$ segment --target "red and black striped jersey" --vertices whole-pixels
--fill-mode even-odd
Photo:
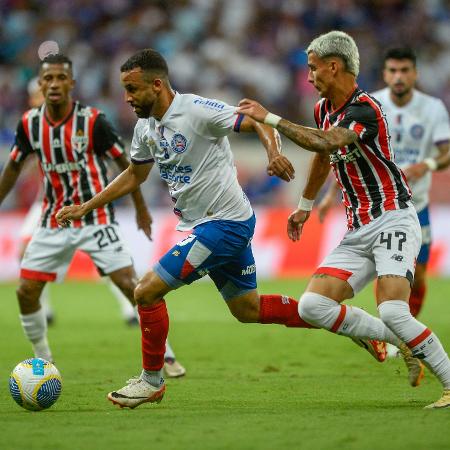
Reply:
[[[364,91],[357,87],[343,106],[333,111],[329,99],[321,99],[315,106],[315,118],[318,128],[325,130],[333,126],[343,127],[352,130],[357,133],[359,139],[354,143],[334,151],[330,156],[330,161],[337,181],[342,191],[343,202],[346,208],[348,229],[353,229],[369,223],[386,211],[407,208],[411,195],[406,179],[403,173],[395,163],[390,141],[388,126],[383,112],[379,102]]]
[[[55,217],[60,208],[66,205],[84,203],[105,188],[108,183],[105,156],[114,159],[120,157],[124,152],[124,145],[111,125],[100,111],[92,107],[83,105],[74,101],[71,113],[60,123],[52,124],[45,113],[45,105],[26,111],[18,124],[14,143],[9,157],[18,163],[33,152],[37,154],[43,175],[44,195],[40,226],[48,228],[58,227]],[[77,227],[88,225],[108,224],[114,222],[114,207],[110,204],[91,212],[80,220],[73,221],[72,226]]]

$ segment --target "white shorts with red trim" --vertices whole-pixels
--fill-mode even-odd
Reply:
[[[111,224],[109,225],[91,225],[80,228],[37,228],[27,248],[21,263],[21,278],[45,281],[63,281],[76,249],[88,253],[102,275],[106,275],[122,268],[128,267],[133,265],[131,254],[124,242],[118,225]]]
[[[388,275],[396,275],[406,277],[412,284],[414,275],[416,260],[421,244],[421,230],[415,209],[410,205],[407,209],[388,211],[368,224],[357,229],[348,231],[340,243],[324,260],[314,274],[327,274],[346,281],[350,284],[355,295],[377,276]]]

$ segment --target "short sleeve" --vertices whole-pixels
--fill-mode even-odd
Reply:
[[[435,117],[433,122],[434,122],[433,132],[432,137],[434,145],[435,144],[446,142],[450,140],[450,128],[449,115],[447,110],[445,106],[441,100],[439,100],[435,106],[434,111]]]
[[[147,132],[147,128],[146,121],[141,119],[136,124],[134,131],[131,145],[130,150],[130,154],[131,160],[133,164],[145,164],[154,162],[154,157],[156,148],[156,144],[150,137]]]
[[[15,140],[11,148],[10,154],[10,158],[14,161],[18,163],[26,159],[28,155],[34,152],[31,144],[24,127],[22,119],[18,124],[15,135]]]
[[[378,119],[382,119],[380,107],[377,112],[372,105],[366,102],[362,102],[360,103],[355,103],[351,104],[343,111],[341,119],[336,121],[335,126],[346,128],[355,131],[361,142],[372,140],[378,133],[379,126],[378,125]]]
[[[240,126],[244,117],[243,115],[236,113],[236,107],[227,104],[219,100],[196,97],[193,101],[191,118],[192,124],[199,134],[206,136],[217,137],[223,137],[229,134],[233,131],[240,132]]]
[[[100,113],[96,118],[93,129],[93,142],[95,153],[102,155],[106,155],[112,159],[115,159],[124,154],[125,150],[123,142],[111,124],[106,118],[104,114]]]

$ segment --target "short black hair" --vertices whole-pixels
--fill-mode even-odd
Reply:
[[[120,68],[121,72],[126,72],[136,68],[140,68],[144,71],[150,71],[158,73],[161,76],[168,77],[169,72],[167,63],[163,56],[160,53],[153,49],[148,48],[139,51],[131,56]]]
[[[394,59],[398,60],[407,59],[411,61],[412,61],[413,65],[416,66],[416,55],[414,51],[409,47],[396,47],[394,48],[388,49],[384,57],[384,63],[389,59]]]
[[[72,61],[66,56],[62,54],[58,53],[56,54],[51,54],[42,59],[40,64],[41,68],[44,64],[68,64],[69,67],[72,71]]]

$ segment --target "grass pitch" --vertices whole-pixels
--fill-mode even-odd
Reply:
[[[63,376],[63,391],[60,399],[51,409],[40,412],[30,412],[18,407],[9,395],[8,374],[18,362],[30,356],[30,348],[20,327],[13,285],[0,285],[0,356],[0,419],[1,429],[0,450],[147,449],[207,450],[302,449],[384,449],[450,449],[449,427],[450,410],[426,411],[421,408],[441,396],[441,386],[428,372],[420,388],[409,388],[405,367],[399,359],[379,364],[348,339],[317,330],[288,329],[277,325],[246,325],[237,323],[228,311],[211,283],[198,283],[167,296],[171,319],[170,339],[179,359],[187,368],[187,377],[167,381],[167,393],[161,405],[145,404],[134,410],[119,409],[106,400],[106,392],[122,386],[128,378],[140,372],[140,334],[138,329],[127,327],[121,320],[116,303],[105,285],[92,283],[68,283],[50,286],[57,321],[48,334],[57,366]],[[438,334],[446,348],[450,350],[450,281],[432,280],[422,320]],[[261,293],[283,293],[297,298],[305,285],[304,281],[260,282]],[[374,312],[372,289],[367,289],[352,302]]]

